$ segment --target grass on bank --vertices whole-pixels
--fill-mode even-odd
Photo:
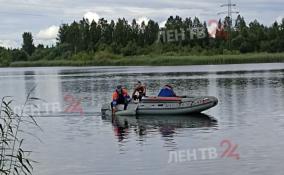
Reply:
[[[225,55],[201,56],[175,56],[155,55],[133,56],[128,57],[124,57],[117,55],[95,56],[91,58],[80,60],[81,59],[63,60],[50,60],[28,61],[12,62],[9,67],[24,67],[47,66],[164,66],[187,65],[198,65],[221,64],[233,64],[256,63],[263,63],[284,62],[284,53],[251,53],[249,54]]]

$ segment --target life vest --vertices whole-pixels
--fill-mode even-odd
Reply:
[[[123,88],[122,91],[122,92],[120,95],[119,93],[116,89],[112,96],[113,101],[115,101],[119,99],[120,98],[124,98],[128,96],[128,94],[127,90]]]
[[[136,88],[134,91],[133,95],[144,96],[146,95],[146,88],[143,86],[139,86],[141,87]]]
[[[135,90],[137,91],[141,94],[144,92],[145,88],[142,86],[139,87]]]

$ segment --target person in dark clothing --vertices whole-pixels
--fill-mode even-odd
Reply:
[[[142,99],[142,97],[146,96],[146,87],[145,85],[141,85],[143,84],[139,81],[138,81],[134,90],[132,94],[132,98],[135,100],[137,100],[141,101]]]
[[[164,86],[161,90],[158,95],[160,97],[176,97],[176,95],[174,91],[172,86],[167,84],[167,85]]]

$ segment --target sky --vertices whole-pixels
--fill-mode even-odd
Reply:
[[[59,27],[62,23],[70,23],[75,20],[78,21],[84,17],[96,21],[100,18],[104,18],[108,20],[116,20],[123,17],[130,21],[134,18],[140,22],[152,19],[158,22],[162,27],[169,16],[193,17],[198,16],[202,21],[217,20],[226,16],[217,14],[227,9],[219,6],[227,3],[227,0],[140,0],[54,0],[0,0],[0,46],[11,48],[16,48],[21,47],[22,41],[22,36],[23,32],[32,32],[35,44],[40,44],[51,45],[55,43],[57,34]],[[275,20],[281,21],[284,16],[284,0],[231,0],[238,6],[234,7],[234,11],[238,11],[244,17],[247,22],[256,19],[261,23],[270,26]]]

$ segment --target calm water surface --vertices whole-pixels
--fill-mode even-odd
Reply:
[[[32,95],[46,101],[38,103],[39,109],[30,107],[29,111],[37,115],[36,120],[44,131],[28,126],[24,127],[27,131],[35,134],[41,141],[33,137],[26,135],[25,148],[34,151],[32,158],[39,162],[34,168],[34,174],[41,175],[95,175],[154,174],[158,175],[187,174],[204,175],[229,174],[241,175],[252,174],[282,174],[284,158],[284,64],[273,64],[197,66],[163,67],[110,67],[64,68],[8,68],[0,69],[0,97],[7,96],[13,96],[16,101],[14,108],[18,110],[31,88],[36,87]],[[118,118],[113,124],[109,118],[100,117],[100,108],[102,104],[111,100],[111,94],[116,84],[122,84],[131,89],[137,80],[147,83],[148,95],[157,95],[159,90],[164,84],[169,83],[174,84],[176,93],[182,95],[210,95],[218,97],[219,105],[201,115],[175,117],[171,116],[130,117]],[[218,151],[218,156],[213,159],[203,158],[199,155],[196,160],[190,160],[169,163],[169,155],[171,151],[181,152],[185,150],[193,151],[202,148],[213,148]],[[221,157],[227,147],[219,144],[224,140],[229,140],[232,144],[232,148],[238,145],[234,152],[240,156],[238,160],[234,157]]]

